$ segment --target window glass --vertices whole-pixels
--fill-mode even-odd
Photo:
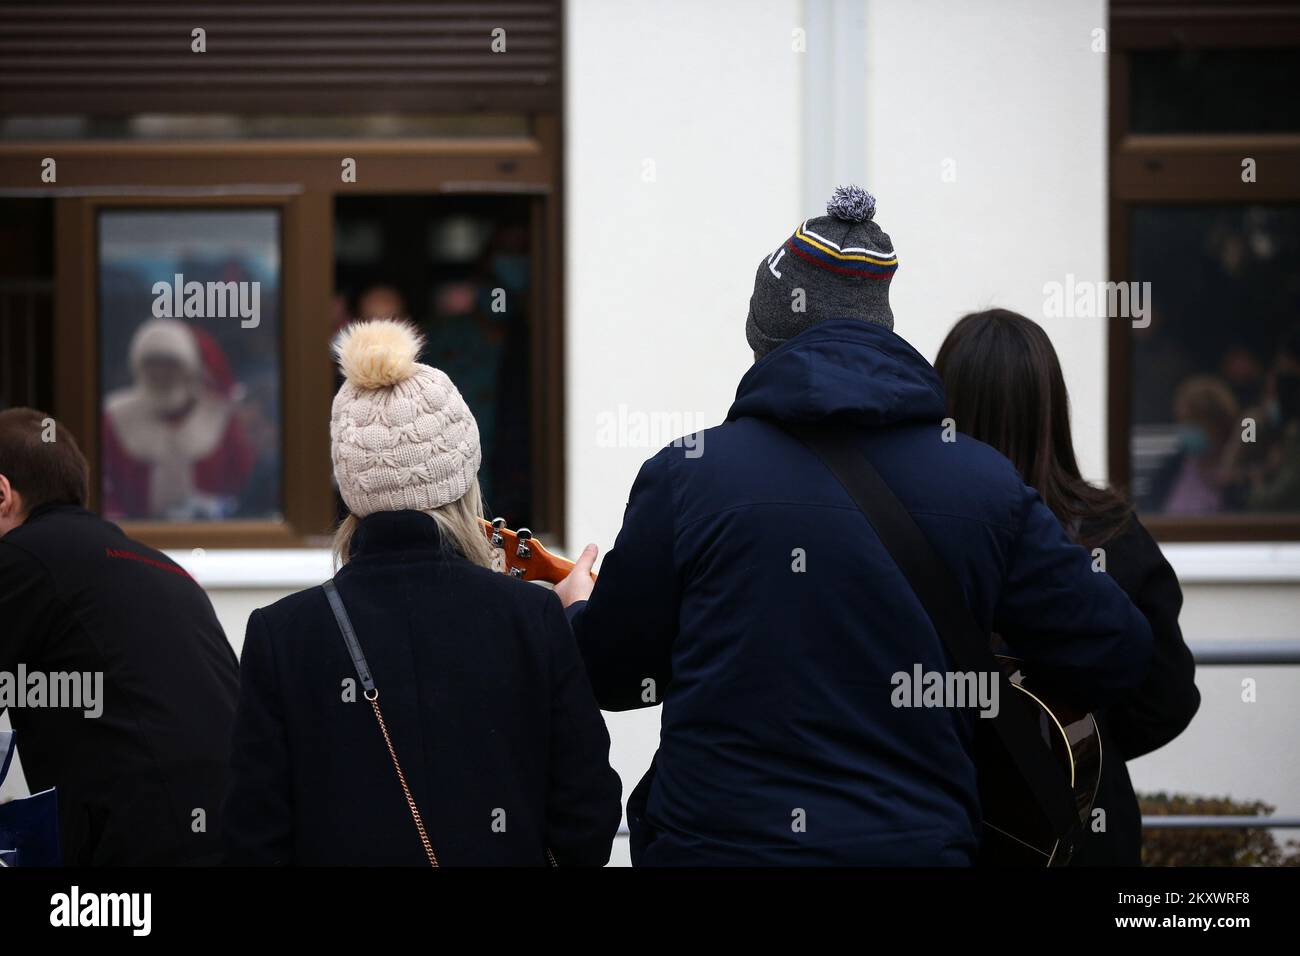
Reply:
[[[0,198],[0,410],[14,406],[26,406],[49,411],[53,406],[54,248],[53,240],[54,201],[48,198]]]
[[[475,197],[361,196],[336,200],[336,324],[340,326],[350,318],[408,317],[426,338],[422,361],[444,370],[461,392],[478,424],[483,458],[479,479],[487,509],[516,527],[534,524],[531,467],[531,290],[534,272],[530,237],[530,200],[522,197]]]
[[[1244,49],[1240,50],[1165,50],[1133,52],[1130,59],[1130,131],[1136,133],[1271,133],[1300,131],[1300,50]]]
[[[98,295],[101,410],[101,508],[109,519],[162,521],[267,520],[281,516],[280,213],[272,209],[217,209],[153,208],[103,211],[98,220]]]
[[[1231,513],[1300,513],[1300,205],[1247,206],[1207,205],[1149,205],[1133,207],[1130,223],[1131,276],[1137,281],[1150,281],[1151,324],[1132,331],[1131,406],[1132,493],[1142,511],[1179,516],[1198,516]]]

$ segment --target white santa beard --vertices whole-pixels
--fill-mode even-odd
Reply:
[[[164,415],[174,414],[183,409],[191,402],[194,396],[194,389],[188,385],[178,384],[167,388],[151,388],[141,385],[141,393],[145,401],[155,414]]]
[[[106,414],[123,449],[130,458],[150,466],[149,513],[153,516],[164,516],[194,500],[198,495],[194,479],[195,465],[213,453],[218,447],[227,429],[231,411],[230,403],[206,394],[200,395],[193,408],[180,421],[170,422],[158,415],[155,404],[142,388],[133,387],[111,394],[106,401]]]

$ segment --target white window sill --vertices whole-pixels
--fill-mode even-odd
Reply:
[[[330,553],[327,549],[233,549],[213,550],[198,554],[187,551],[168,551],[169,556],[187,570],[206,589],[247,589],[296,590],[318,585],[333,575]],[[1255,584],[1300,582],[1300,543],[1166,543],[1161,547],[1184,585],[1222,583]]]
[[[1217,542],[1213,543],[1167,543],[1160,546],[1183,584],[1237,583],[1284,583],[1300,581],[1300,544],[1288,542],[1254,542],[1248,543]]]
[[[189,572],[205,589],[268,589],[280,591],[299,590],[321,584],[333,576],[331,552],[327,549],[269,549],[224,549],[195,552],[185,551],[167,551],[167,555]]]

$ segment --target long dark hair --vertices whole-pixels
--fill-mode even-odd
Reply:
[[[952,328],[940,349],[935,364],[946,390],[948,411],[960,431],[994,447],[1012,461],[1027,484],[1035,489],[1071,536],[1088,548],[1095,547],[1110,539],[1127,523],[1132,507],[1116,492],[1091,485],[1081,477],[1072,441],[1068,395],[1057,354],[1043,329],[1028,318],[1007,310],[997,309],[966,315]]]

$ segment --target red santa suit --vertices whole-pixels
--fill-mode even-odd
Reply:
[[[129,354],[136,383],[107,396],[102,421],[103,513],[109,519],[208,520],[230,516],[255,461],[252,450],[234,410],[233,381],[225,356],[210,334],[173,319],[152,319],[143,324],[133,338]],[[177,360],[186,373],[184,383],[160,393],[142,379],[141,366],[146,358],[157,356]]]

